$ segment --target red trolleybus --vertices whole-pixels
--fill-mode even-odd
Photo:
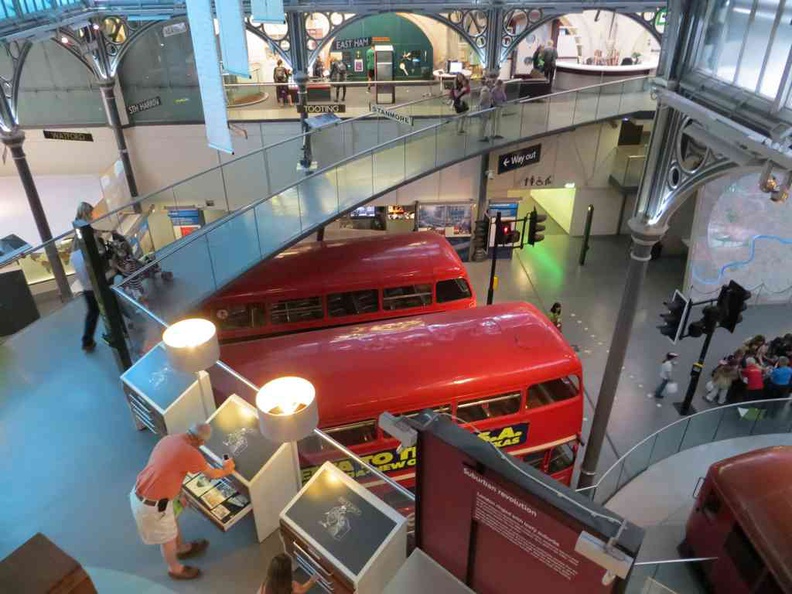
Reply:
[[[747,594],[752,593],[771,594],[792,593],[792,446],[777,446],[757,450],[719,461],[710,467],[686,526],[686,539],[682,546],[696,557],[718,557],[715,561],[707,562],[703,572],[711,591],[716,594]]]
[[[202,315],[216,324],[221,343],[405,316],[474,307],[476,303],[465,267],[457,254],[445,238],[435,233],[423,232],[299,244],[256,266],[202,305]]]
[[[259,386],[279,376],[297,375],[312,381],[316,389],[321,429],[376,468],[411,487],[414,482],[415,448],[398,451],[399,443],[379,429],[377,419],[383,411],[410,416],[428,408],[445,413],[486,440],[569,485],[571,479],[583,418],[582,365],[574,352],[550,321],[532,305],[525,303],[506,303],[497,305],[331,329],[222,346],[221,359]],[[323,461],[320,450],[313,457],[301,442],[301,453],[312,459],[308,465],[303,459],[305,478]]]

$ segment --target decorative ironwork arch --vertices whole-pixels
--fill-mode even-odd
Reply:
[[[115,15],[107,15],[92,20],[90,26],[78,30],[58,29],[54,41],[73,55],[101,81],[113,81],[123,58],[135,42],[155,27],[164,26],[171,22],[184,21],[184,16],[162,21],[129,21],[126,17]]]
[[[653,10],[649,10],[638,13],[618,13],[636,22],[648,30],[660,45],[665,27],[664,21],[660,24],[661,16],[666,14],[666,8],[657,8]]]
[[[532,9],[510,9],[504,15],[504,31],[500,45],[499,63],[502,63],[521,41],[545,24],[568,13],[559,9],[536,8]],[[626,13],[611,11],[631,19],[649,31],[659,44],[662,38],[662,32],[656,28],[657,16],[662,9],[658,8],[653,11],[645,11],[641,13]],[[522,32],[514,34],[509,32],[509,25],[514,17],[524,15],[529,25]]]
[[[250,32],[267,43],[272,51],[284,59],[286,63],[292,66],[292,61],[290,52],[291,46],[291,32],[286,24],[283,25],[285,32],[283,36],[278,38],[272,36],[266,29],[267,23],[261,23],[253,21],[250,17],[246,17],[245,22],[246,30]]]
[[[483,63],[486,61],[486,29],[481,31],[479,35],[475,37],[465,32],[458,24],[453,22],[449,17],[441,13],[423,13],[415,13],[428,18],[449,27],[463,37],[468,44],[476,51]],[[320,40],[308,36],[310,40],[318,41],[314,49],[309,49],[309,65],[313,63],[317,57],[330,41],[336,37],[342,30],[366,18],[375,15],[368,13],[356,14],[344,13],[345,20],[334,26],[332,20],[329,20],[331,27],[327,34]],[[475,41],[480,38],[483,39],[484,46],[480,47],[481,41]],[[474,11],[454,11],[452,12],[468,13]],[[394,11],[390,14],[397,14],[404,11]],[[486,14],[482,11],[475,11],[484,14],[486,19]],[[462,20],[466,19],[463,15]]]
[[[12,121],[0,121],[0,126],[7,132],[13,131],[18,125],[18,116],[17,105],[22,69],[32,45],[31,41],[11,41],[2,44],[2,50],[10,60],[12,68],[10,73],[0,73],[0,86],[5,99],[3,99],[10,111],[9,115]],[[3,110],[0,110],[0,120],[5,120]]]

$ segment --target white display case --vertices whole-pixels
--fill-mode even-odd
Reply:
[[[163,435],[186,432],[193,423],[205,421],[216,409],[210,380],[207,372],[187,373],[175,370],[170,364],[163,344],[159,343],[123,374],[121,378],[134,421],[138,429],[147,428],[156,434]]]
[[[301,482],[296,443],[279,444],[271,442],[264,438],[259,431],[257,409],[234,393],[221,405],[207,421],[212,428],[212,436],[201,449],[208,462],[215,466],[222,466],[224,453],[228,455],[235,461],[235,472],[228,477],[215,481],[218,491],[206,498],[210,488],[207,481],[196,490],[186,481],[183,491],[193,506],[223,531],[227,531],[243,517],[252,511],[259,543],[278,529],[280,512],[299,490]]]
[[[405,562],[407,545],[407,519],[329,462],[326,462],[292,500],[280,515],[281,533],[285,549],[302,569],[318,578],[317,584],[323,591],[337,593],[380,594]]]

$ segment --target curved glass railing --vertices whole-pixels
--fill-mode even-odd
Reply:
[[[684,417],[650,435],[634,446],[601,475],[594,486],[578,490],[582,493],[594,491],[593,499],[599,503],[604,504],[626,485],[649,467],[682,451],[712,442],[748,436],[792,432],[792,398],[736,403],[715,408]]]
[[[463,116],[452,116],[444,99],[440,99],[444,116],[414,121],[414,126],[389,120],[353,121],[320,131],[311,138],[318,169],[312,172],[296,171],[303,139],[248,154],[161,192],[145,201],[151,215],[163,216],[161,204],[193,202],[220,195],[234,201],[233,206],[246,204],[225,217],[175,242],[175,237],[165,235],[163,244],[174,243],[159,250],[156,265],[174,274],[173,283],[151,286],[144,298],[145,306],[167,322],[175,319],[264,258],[269,257],[332,220],[379,195],[436,170],[502,146],[581,125],[655,108],[650,94],[648,76],[522,100],[512,101],[500,108],[474,112]],[[498,121],[501,138],[487,142],[481,140],[481,127]],[[132,284],[129,278],[116,289],[126,291]],[[143,268],[136,276],[145,276],[149,269]]]

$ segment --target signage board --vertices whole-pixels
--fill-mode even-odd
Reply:
[[[165,38],[187,32],[187,22],[181,22],[164,26],[162,30],[163,36]]]
[[[129,115],[131,115],[157,107],[162,104],[160,96],[156,96],[127,106],[127,111]]]
[[[413,117],[407,115],[401,114],[391,110],[385,109],[375,104],[371,106],[371,111],[392,120],[411,126],[413,125]]]
[[[345,113],[345,104],[309,104],[305,106],[305,112],[308,114],[332,114]]]
[[[43,130],[43,134],[45,139],[76,141],[93,142],[93,138],[92,134],[79,132],[59,131]]]
[[[372,36],[362,37],[350,39],[340,39],[336,38],[333,43],[333,51],[339,51],[366,48],[372,45]]]
[[[500,174],[533,164],[538,163],[541,157],[541,144],[537,144],[504,154],[498,157],[498,174]]]

